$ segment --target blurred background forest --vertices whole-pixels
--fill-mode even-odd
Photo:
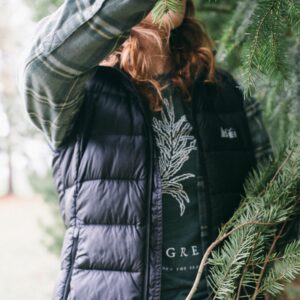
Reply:
[[[22,51],[28,44],[38,21],[55,10],[62,4],[63,0],[0,0],[0,197],[0,236],[0,299],[11,300],[22,299],[39,300],[50,299],[53,284],[59,265],[59,256],[64,230],[58,210],[58,199],[50,173],[51,155],[43,136],[32,125],[25,113],[24,106],[17,87],[17,73]],[[262,105],[265,123],[270,135],[275,152],[288,143],[289,139],[300,132],[300,37],[299,32],[300,24],[299,3],[292,0],[229,0],[223,1],[195,0],[198,18],[202,21],[215,41],[218,64],[233,73],[247,91],[257,98]],[[290,285],[287,292],[289,299],[300,299],[300,289],[295,285]],[[20,283],[16,289],[16,279]]]

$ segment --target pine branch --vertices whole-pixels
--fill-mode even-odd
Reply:
[[[282,222],[274,223],[269,223],[254,221],[248,221],[250,222],[243,223],[234,228],[230,231],[223,234],[224,235],[219,235],[219,236],[207,249],[202,259],[198,270],[196,279],[190,292],[186,299],[186,300],[190,300],[193,296],[196,291],[203,273],[205,267],[213,250],[227,238],[230,236],[232,236],[235,232],[240,230],[244,227],[251,226],[251,225],[272,226],[277,225],[281,223]]]
[[[246,92],[249,93],[254,86],[259,74],[264,74],[271,77],[277,74],[281,74],[282,78],[288,79],[288,73],[286,51],[286,35],[292,22],[287,22],[287,13],[290,8],[290,2],[281,0],[259,0],[257,3],[257,7],[252,18],[252,24],[249,28],[249,35],[243,50],[244,85],[246,88]]]
[[[160,25],[158,26],[161,27],[162,25],[164,15],[167,15],[169,19],[172,29],[174,26],[174,24],[170,15],[170,13],[179,13],[183,11],[182,1],[180,0],[159,0],[157,2],[152,10],[153,22]]]
[[[257,280],[254,294],[252,298],[252,300],[256,300],[261,291],[260,289],[261,283],[262,280],[266,269],[275,248],[277,242],[281,237],[282,233],[283,234],[286,224],[286,222],[284,222],[280,229],[279,233],[274,237],[272,244],[267,254],[262,267],[258,280]]]
[[[264,280],[265,272],[269,268],[269,264],[277,260],[278,256],[274,251],[276,243],[282,236],[283,229],[277,234],[279,224],[284,224],[296,215],[299,205],[300,183],[300,150],[298,146],[285,152],[274,162],[275,168],[270,166],[270,162],[260,166],[259,171],[253,173],[249,178],[245,188],[246,194],[241,205],[228,223],[223,226],[218,237],[208,248],[201,261],[195,281],[187,299],[191,299],[199,284],[205,266],[210,265],[210,274],[208,280],[215,293],[215,299],[239,299],[242,287],[256,287],[252,300],[266,290],[261,290],[261,284]],[[256,189],[258,184],[260,188]],[[217,248],[223,242],[221,247]]]
[[[232,6],[226,5],[201,5],[200,7],[200,11],[214,12],[219,13],[223,13],[228,14],[232,12]]]
[[[236,300],[239,300],[241,296],[242,288],[245,288],[247,286],[253,286],[255,283],[255,278],[253,270],[249,271],[249,267],[253,267],[252,263],[253,261],[257,261],[260,259],[260,255],[263,250],[264,241],[262,236],[259,232],[256,241],[251,250],[251,253],[247,260],[241,275],[240,282],[239,282],[237,291]],[[258,250],[258,248],[262,250],[260,253]]]
[[[226,25],[222,35],[222,38],[219,44],[217,55],[217,59],[221,62],[225,62],[232,55],[236,54],[235,51],[237,48],[242,46],[247,36],[247,31],[251,23],[252,19],[256,6],[256,1],[252,0],[247,0],[243,1],[239,1],[235,10],[233,14],[230,19],[229,23]]]
[[[262,285],[260,287],[260,292],[265,291],[274,296],[278,296],[284,290],[284,286],[288,283],[294,280],[300,272],[300,240],[294,241],[288,244],[285,248],[283,256],[276,260],[273,266],[269,270],[263,281]]]
[[[287,13],[287,21],[290,25],[293,31],[299,36],[300,32],[300,17],[299,19],[300,13],[300,5],[299,1],[297,2],[294,0],[287,0],[287,6],[288,4],[286,15]]]
[[[212,288],[213,288],[215,294],[214,299],[229,299],[233,298],[238,287],[236,284],[237,279],[240,277],[245,265],[246,265],[248,258],[252,253],[252,249],[257,237],[257,234],[254,229],[249,232],[249,227],[247,227],[233,235],[225,242],[218,254],[218,258],[214,252],[212,258],[208,262],[210,265],[210,275],[208,279]],[[216,257],[219,262],[215,266]]]

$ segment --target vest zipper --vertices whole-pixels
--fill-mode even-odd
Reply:
[[[148,135],[150,147],[149,148],[149,177],[147,191],[148,195],[147,196],[147,206],[146,210],[147,214],[146,241],[146,257],[145,270],[144,291],[143,299],[148,300],[149,275],[150,269],[149,271],[150,241],[150,237],[151,215],[151,205],[152,195],[153,173],[153,154],[154,154],[153,150],[152,131],[151,126],[150,128],[148,123]]]
[[[157,206],[158,204],[159,206],[161,227],[162,231],[161,234],[161,238],[163,235],[163,231],[162,212],[162,202],[161,177],[160,172],[158,159],[158,155],[155,148],[153,155],[154,163],[158,177],[158,181],[157,184],[159,188],[159,197]],[[159,264],[160,265],[159,274],[159,281],[157,289],[158,291],[158,298],[156,299],[160,300],[161,298],[161,286],[162,268],[162,237],[158,246],[159,246],[160,251]],[[154,175],[154,170],[153,172],[153,177]]]
[[[204,182],[204,202],[203,202],[206,215],[205,224],[201,223],[207,228],[208,239],[211,237],[211,219],[210,194],[208,188],[209,184],[208,183],[208,177],[205,159],[205,155],[201,139],[199,127],[199,123],[197,120],[197,104],[195,99],[202,99],[200,91],[201,88],[204,88],[204,84],[201,80],[198,85],[196,89],[194,83],[193,87],[191,91],[192,96],[191,111],[191,120],[195,134],[198,149],[197,162],[198,166],[198,170],[202,170],[202,174]],[[197,194],[200,195],[200,188],[201,184],[198,175],[197,182]],[[200,202],[200,196],[198,200]]]
[[[76,252],[78,243],[79,229],[76,227],[75,226],[73,233],[73,242],[71,250],[70,266],[67,277],[66,282],[66,283],[62,300],[67,300],[69,295],[70,290],[70,286],[71,278],[73,270],[75,259]]]
[[[198,171],[197,178],[197,197],[199,212],[199,217],[201,237],[201,250],[203,255],[206,249],[210,245],[211,231],[211,220],[210,195],[208,189],[208,177],[206,168],[204,152],[203,145],[201,140],[199,128],[197,120],[196,111],[196,104],[194,99],[201,99],[201,97],[195,97],[195,89],[192,93],[193,96],[191,118],[192,123],[196,138],[197,145],[198,149],[197,160],[197,167]],[[208,276],[207,267],[204,270],[204,275],[206,279],[206,289],[209,295],[210,294],[209,285],[207,280]],[[202,171],[203,181],[203,193],[201,190],[201,178],[199,175],[199,171]],[[201,213],[201,209],[203,209],[205,215],[204,219]],[[200,199],[202,194],[204,199]],[[206,236],[203,235],[205,230]]]

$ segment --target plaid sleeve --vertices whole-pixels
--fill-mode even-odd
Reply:
[[[85,83],[95,73],[97,65],[109,54],[124,42],[129,35],[130,29],[145,17],[148,12],[154,7],[156,0],[66,0],[55,12],[38,21],[33,39],[23,54],[23,60],[19,67],[18,78],[18,88],[25,102],[26,110],[30,118],[36,127],[43,132],[51,149],[59,147],[72,128],[77,113],[80,109],[83,100]]]
[[[259,102],[255,98],[251,97],[246,97],[244,102],[246,115],[248,122],[254,148],[256,158],[257,162],[259,162],[270,158],[274,158],[274,153],[271,144],[269,135],[266,128],[264,124],[261,106]]]

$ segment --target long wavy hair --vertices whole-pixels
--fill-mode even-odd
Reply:
[[[214,44],[205,30],[203,25],[195,16],[195,6],[192,0],[187,0],[185,15],[183,21],[180,26],[174,29],[167,29],[163,26],[147,22],[143,20],[131,29],[129,36],[122,45],[108,56],[101,64],[112,66],[116,66],[130,75],[138,90],[148,100],[150,111],[161,111],[162,107],[162,91],[167,85],[162,83],[155,74],[151,73],[151,65],[154,58],[142,49],[148,44],[144,41],[151,40],[151,46],[154,40],[158,49],[163,53],[167,53],[171,64],[170,77],[173,84],[178,87],[182,94],[184,101],[191,101],[190,88],[195,79],[199,76],[203,77],[203,81],[207,83],[215,83],[215,59],[213,51]]]

